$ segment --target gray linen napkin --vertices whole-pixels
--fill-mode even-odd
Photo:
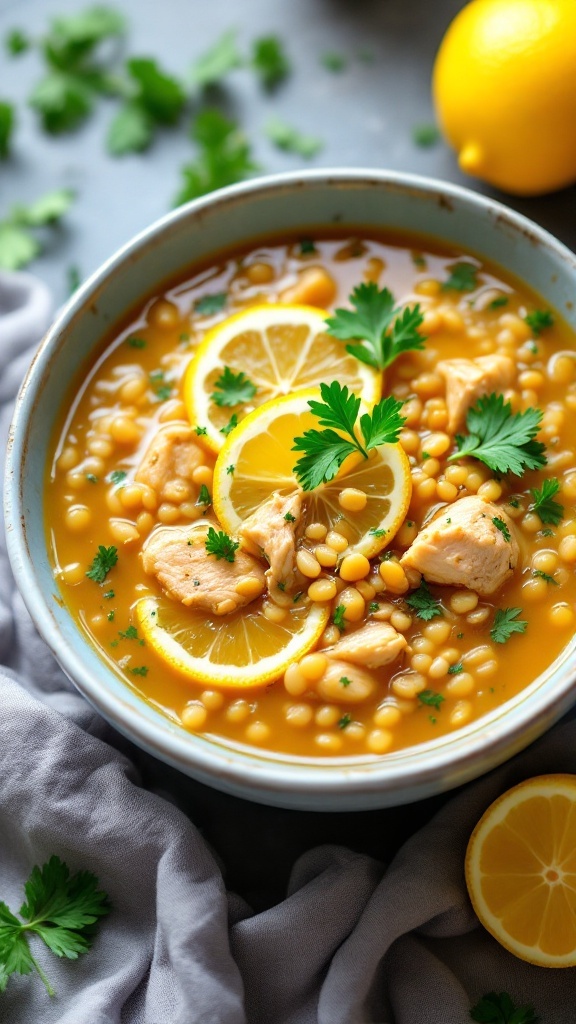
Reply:
[[[576,771],[576,721],[561,725],[524,754],[458,794],[402,848],[387,869],[373,859],[333,845],[310,850],[294,865],[285,901],[257,915],[241,900],[226,891],[219,866],[195,826],[167,800],[143,788],[121,740],[71,687],[34,630],[11,578],[3,538],[0,544],[0,812],[0,898],[16,910],[22,901],[22,885],[33,866],[56,854],[72,868],[95,871],[115,908],[102,923],[91,953],[74,962],[58,960],[33,939],[35,954],[58,993],[50,1000],[38,978],[13,976],[0,1000],[0,1024],[466,1024],[471,1003],[488,990],[508,990],[517,1003],[534,1003],[544,1024],[573,1024],[576,1020],[576,971],[546,971],[517,961],[479,927],[466,898],[462,863],[468,836],[483,810],[501,791],[532,774]],[[50,315],[50,302],[45,288],[27,275],[0,275],[0,426],[4,439],[16,388]]]

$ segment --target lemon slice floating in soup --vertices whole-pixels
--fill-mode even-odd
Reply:
[[[214,511],[226,532],[236,535],[243,522],[276,492],[288,494],[299,488],[293,469],[299,455],[293,451],[294,439],[319,423],[308,407],[308,400],[319,396],[313,389],[273,400],[248,415],[229,437],[218,457],[214,471],[213,492]],[[348,541],[347,554],[359,553],[371,559],[390,542],[400,527],[408,510],[412,489],[410,465],[403,449],[399,444],[385,444],[371,452],[368,459],[355,455],[349,456],[335,479],[304,495],[304,526],[317,522],[343,535]]]
[[[302,600],[295,603],[291,597],[284,618],[278,622],[266,618],[262,601],[253,602],[249,607],[227,616],[224,625],[221,616],[207,615],[205,611],[188,609],[167,598],[143,598],[136,604],[136,616],[145,642],[177,672],[197,682],[215,687],[234,688],[260,687],[280,677],[291,663],[298,660],[317,643],[328,621],[329,611],[327,605],[311,604]]]
[[[336,379],[362,398],[366,405],[371,406],[381,398],[382,375],[347,352],[343,342],[326,334],[325,318],[330,314],[310,306],[270,304],[255,306],[229,318],[208,332],[187,369],[184,381],[184,398],[191,423],[205,430],[202,439],[213,451],[218,452],[225,443],[225,432],[234,416],[234,423],[241,421],[246,414],[274,398],[318,385],[322,382]],[[231,388],[221,388],[224,373],[232,384]]]

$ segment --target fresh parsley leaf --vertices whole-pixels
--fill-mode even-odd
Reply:
[[[313,429],[307,431],[300,437],[295,438],[292,450],[306,453],[296,463],[293,471],[304,490],[309,491],[332,479],[348,455],[357,451],[367,459],[370,450],[385,443],[395,443],[405,421],[399,413],[403,403],[390,396],[382,400],[373,407],[372,411],[361,416],[360,425],[364,446],[360,442],[355,430],[361,400],[338,382],[334,381],[329,385],[323,383],[319,386],[323,402],[312,400],[307,402],[313,414],[318,417],[321,426],[332,428],[321,431]],[[340,435],[336,430],[346,433],[349,439]]]
[[[0,267],[7,270],[17,270],[31,262],[41,250],[41,245],[32,233],[34,229],[56,223],[69,207],[74,197],[73,193],[68,188],[49,193],[28,206],[18,205],[12,207],[4,220],[0,222]]]
[[[205,109],[197,116],[192,129],[192,136],[199,148],[199,154],[195,162],[185,165],[182,169],[183,185],[175,201],[175,206],[215,190],[242,180],[260,168],[253,160],[249,143],[237,124],[214,109]]]
[[[283,517],[286,522],[291,523],[295,522],[296,521],[296,517],[289,512],[287,512]]]
[[[435,124],[425,124],[415,125],[412,129],[412,139],[414,144],[422,148],[429,148],[437,144],[440,139],[440,132]]]
[[[252,65],[258,76],[263,87],[267,90],[273,90],[290,74],[291,64],[285,52],[282,41],[278,36],[271,35],[257,38],[253,43]]]
[[[317,138],[303,134],[277,116],[269,119],[265,127],[266,137],[278,148],[284,151],[297,154],[306,160],[315,156],[323,147],[323,142]]]
[[[352,720],[351,714],[345,713],[339,720],[337,724],[339,729],[343,730],[349,725]]]
[[[434,598],[426,581],[423,579],[419,587],[415,590],[405,599],[407,604],[416,611],[417,617],[425,621],[428,621],[437,616],[442,616],[443,614],[440,603]]]
[[[135,102],[128,102],[115,115],[108,129],[106,144],[108,152],[114,156],[121,156],[130,153],[143,152],[149,147],[153,139],[153,123],[147,111],[139,104]]]
[[[342,605],[338,605],[335,609],[333,613],[332,620],[334,625],[338,628],[342,630],[346,628],[345,618],[345,614],[346,608]]]
[[[383,528],[376,528],[372,527],[368,531],[370,535],[379,538],[383,537],[388,531]]]
[[[117,564],[118,558],[117,548],[114,546],[106,547],[99,544],[97,553],[86,573],[88,578],[99,584],[104,582],[109,571]]]
[[[234,373],[228,366],[224,366],[222,373],[214,385],[215,390],[211,395],[212,401],[220,407],[226,406],[230,407],[248,402],[256,395],[257,388],[242,371]]]
[[[317,253],[317,249],[315,243],[312,239],[304,238],[300,240],[299,246],[301,255],[312,255]]]
[[[138,337],[134,336],[130,336],[127,340],[128,346],[138,349],[142,349],[146,347],[147,343],[145,339]]]
[[[236,33],[233,29],[223,33],[216,43],[197,60],[191,69],[190,78],[192,84],[197,88],[202,89],[219,84],[224,77],[231,71],[241,66],[242,59],[238,50],[236,40]]]
[[[470,1009],[470,1018],[478,1024],[538,1024],[539,1018],[532,1006],[516,1007],[509,995],[504,992],[498,993],[492,992],[483,996],[475,1006]]]
[[[528,408],[524,411],[513,414],[510,403],[504,401],[504,396],[493,393],[478,399],[477,403],[468,410],[466,424],[469,434],[465,436],[455,435],[458,451],[449,456],[449,461],[467,456],[478,458],[498,474],[510,472],[520,477],[526,469],[540,469],[546,464],[545,445],[535,440],[543,414],[539,409]]]
[[[212,499],[207,487],[205,484],[202,484],[200,488],[196,504],[206,506],[212,504]]]
[[[347,60],[345,56],[334,51],[326,51],[321,57],[321,63],[326,69],[332,73],[339,73],[346,69],[347,64]]]
[[[162,402],[167,401],[170,397],[172,393],[172,387],[168,384],[161,384],[155,388],[155,394],[159,401]]]
[[[494,311],[507,305],[509,301],[508,297],[504,295],[501,295],[492,300],[488,305],[488,310]]]
[[[239,546],[239,542],[233,541],[231,537],[222,531],[216,531],[213,527],[209,527],[207,537],[205,543],[205,547],[208,554],[214,554],[217,560],[223,559],[231,563],[235,561],[235,553]]]
[[[142,152],[152,143],[155,125],[173,125],[178,119],[183,109],[186,97],[182,85],[173,77],[161,70],[156,61],[148,58],[133,58],[127,62],[126,69],[129,77],[127,86],[128,100],[115,116],[110,126],[107,139],[107,148],[110,153],[117,156],[132,152]]]
[[[235,464],[231,464],[226,467],[226,471],[227,475],[233,475],[235,470]]]
[[[34,867],[24,887],[26,900],[19,911],[22,921],[13,915],[5,903],[0,903],[0,991],[4,991],[11,973],[28,974],[36,968],[50,996],[55,994],[45,974],[33,956],[28,941],[27,934],[36,934],[56,956],[74,959],[89,950],[98,919],[108,914],[111,908],[106,894],[98,889],[98,879],[92,874],[83,870],[71,875],[68,866],[55,856],[41,867]]]
[[[238,417],[236,413],[233,413],[230,418],[228,422],[224,427],[220,428],[220,432],[226,437],[230,434],[233,429],[238,425]]]
[[[147,676],[149,669],[147,665],[142,665],[142,666],[130,668],[130,672],[135,675],[143,677]]]
[[[558,586],[559,584],[557,580],[551,575],[541,570],[537,569],[533,569],[531,574],[535,577],[544,579],[548,583],[553,584]]]
[[[368,610],[370,614],[372,614],[378,612],[380,607],[379,603],[376,601],[371,601],[369,604],[369,608]]]
[[[554,500],[560,489],[560,484],[557,478],[552,478],[543,481],[541,489],[532,488],[530,492],[534,501],[530,506],[530,510],[537,513],[542,523],[558,526],[564,515],[564,506],[560,503]]]
[[[550,328],[554,325],[554,316],[549,310],[536,310],[524,316],[525,321],[534,333],[535,337],[539,337],[543,330]]]
[[[89,472],[85,474],[86,478],[90,483],[95,484],[99,482],[99,478],[94,474]]]
[[[203,436],[207,434],[207,428],[202,426],[196,426],[195,429],[195,433],[199,436]]]
[[[13,106],[9,103],[4,101],[0,101],[0,159],[5,159],[9,156],[11,139],[15,122]]]
[[[423,690],[417,695],[422,704],[433,707],[439,710],[441,705],[445,700],[444,696],[430,689]]]
[[[120,470],[115,470],[110,473],[108,478],[109,482],[115,485],[119,485],[126,479],[127,475],[126,471]]]
[[[30,47],[30,41],[27,35],[21,30],[16,28],[9,31],[6,36],[4,41],[6,51],[12,56],[18,56],[27,51]]]
[[[342,676],[339,681],[341,685],[345,688],[346,688],[351,685],[351,680],[346,676]]]
[[[137,628],[131,623],[125,631],[119,631],[118,634],[121,639],[138,639],[138,632]]]
[[[451,665],[448,670],[448,675],[455,675],[460,674],[464,671],[462,662],[458,662],[458,663]]]
[[[492,518],[492,522],[497,529],[501,532],[506,542],[511,542],[511,535],[507,525],[501,518],[496,516]]]
[[[519,620],[518,617],[522,612],[522,608],[508,608],[504,609],[497,609],[495,615],[493,625],[490,631],[490,635],[493,641],[497,643],[506,643],[514,633],[525,633],[528,624],[526,620]]]
[[[442,290],[452,290],[465,292],[475,290],[478,286],[478,278],[479,268],[475,265],[467,261],[459,261],[450,267],[450,273],[447,279],[442,285]]]
[[[222,311],[226,305],[227,299],[227,294],[223,292],[206,295],[195,301],[194,306],[195,311],[202,315],[210,316]]]
[[[326,320],[329,334],[341,340],[353,340],[361,343],[346,346],[346,351],[377,370],[384,370],[403,352],[423,349],[425,340],[418,330],[424,319],[418,303],[413,307],[395,307],[393,295],[387,288],[379,290],[377,284],[371,282],[358,285],[350,295],[349,300],[354,310],[336,309],[334,316]]]

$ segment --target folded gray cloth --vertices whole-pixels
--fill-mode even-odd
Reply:
[[[101,923],[92,951],[74,962],[57,959],[33,937],[33,952],[58,993],[51,1000],[37,976],[12,976],[0,1001],[1,1024],[466,1024],[471,1004],[487,991],[508,991],[518,1004],[534,1003],[544,1024],[573,1024],[576,1019],[576,972],[546,971],[516,960],[479,927],[467,899],[463,876],[464,853],[470,832],[486,806],[504,789],[533,774],[576,771],[576,722],[564,724],[507,765],[457,794],[428,825],[411,838],[387,867],[370,858],[333,845],[310,850],[294,865],[285,901],[257,915],[241,900],[226,892],[220,868],[197,829],[172,803],[143,788],[119,738],[72,688],[35,632],[11,578],[3,541],[0,547],[0,787],[0,898],[16,911],[22,902],[22,886],[32,867],[56,854],[74,870],[92,870],[113,902],[113,912]],[[16,386],[50,315],[47,291],[29,276],[0,276],[0,424],[5,434]]]

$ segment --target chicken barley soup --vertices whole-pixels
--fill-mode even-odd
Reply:
[[[572,332],[535,294],[475,258],[409,238],[337,238],[324,236],[269,242],[229,255],[150,299],[114,336],[104,340],[101,356],[77,389],[54,440],[47,481],[46,518],[55,571],[67,607],[125,683],[183,728],[223,742],[308,758],[379,755],[424,742],[467,725],[515,695],[549,665],[573,635],[576,604],[576,348]]]

